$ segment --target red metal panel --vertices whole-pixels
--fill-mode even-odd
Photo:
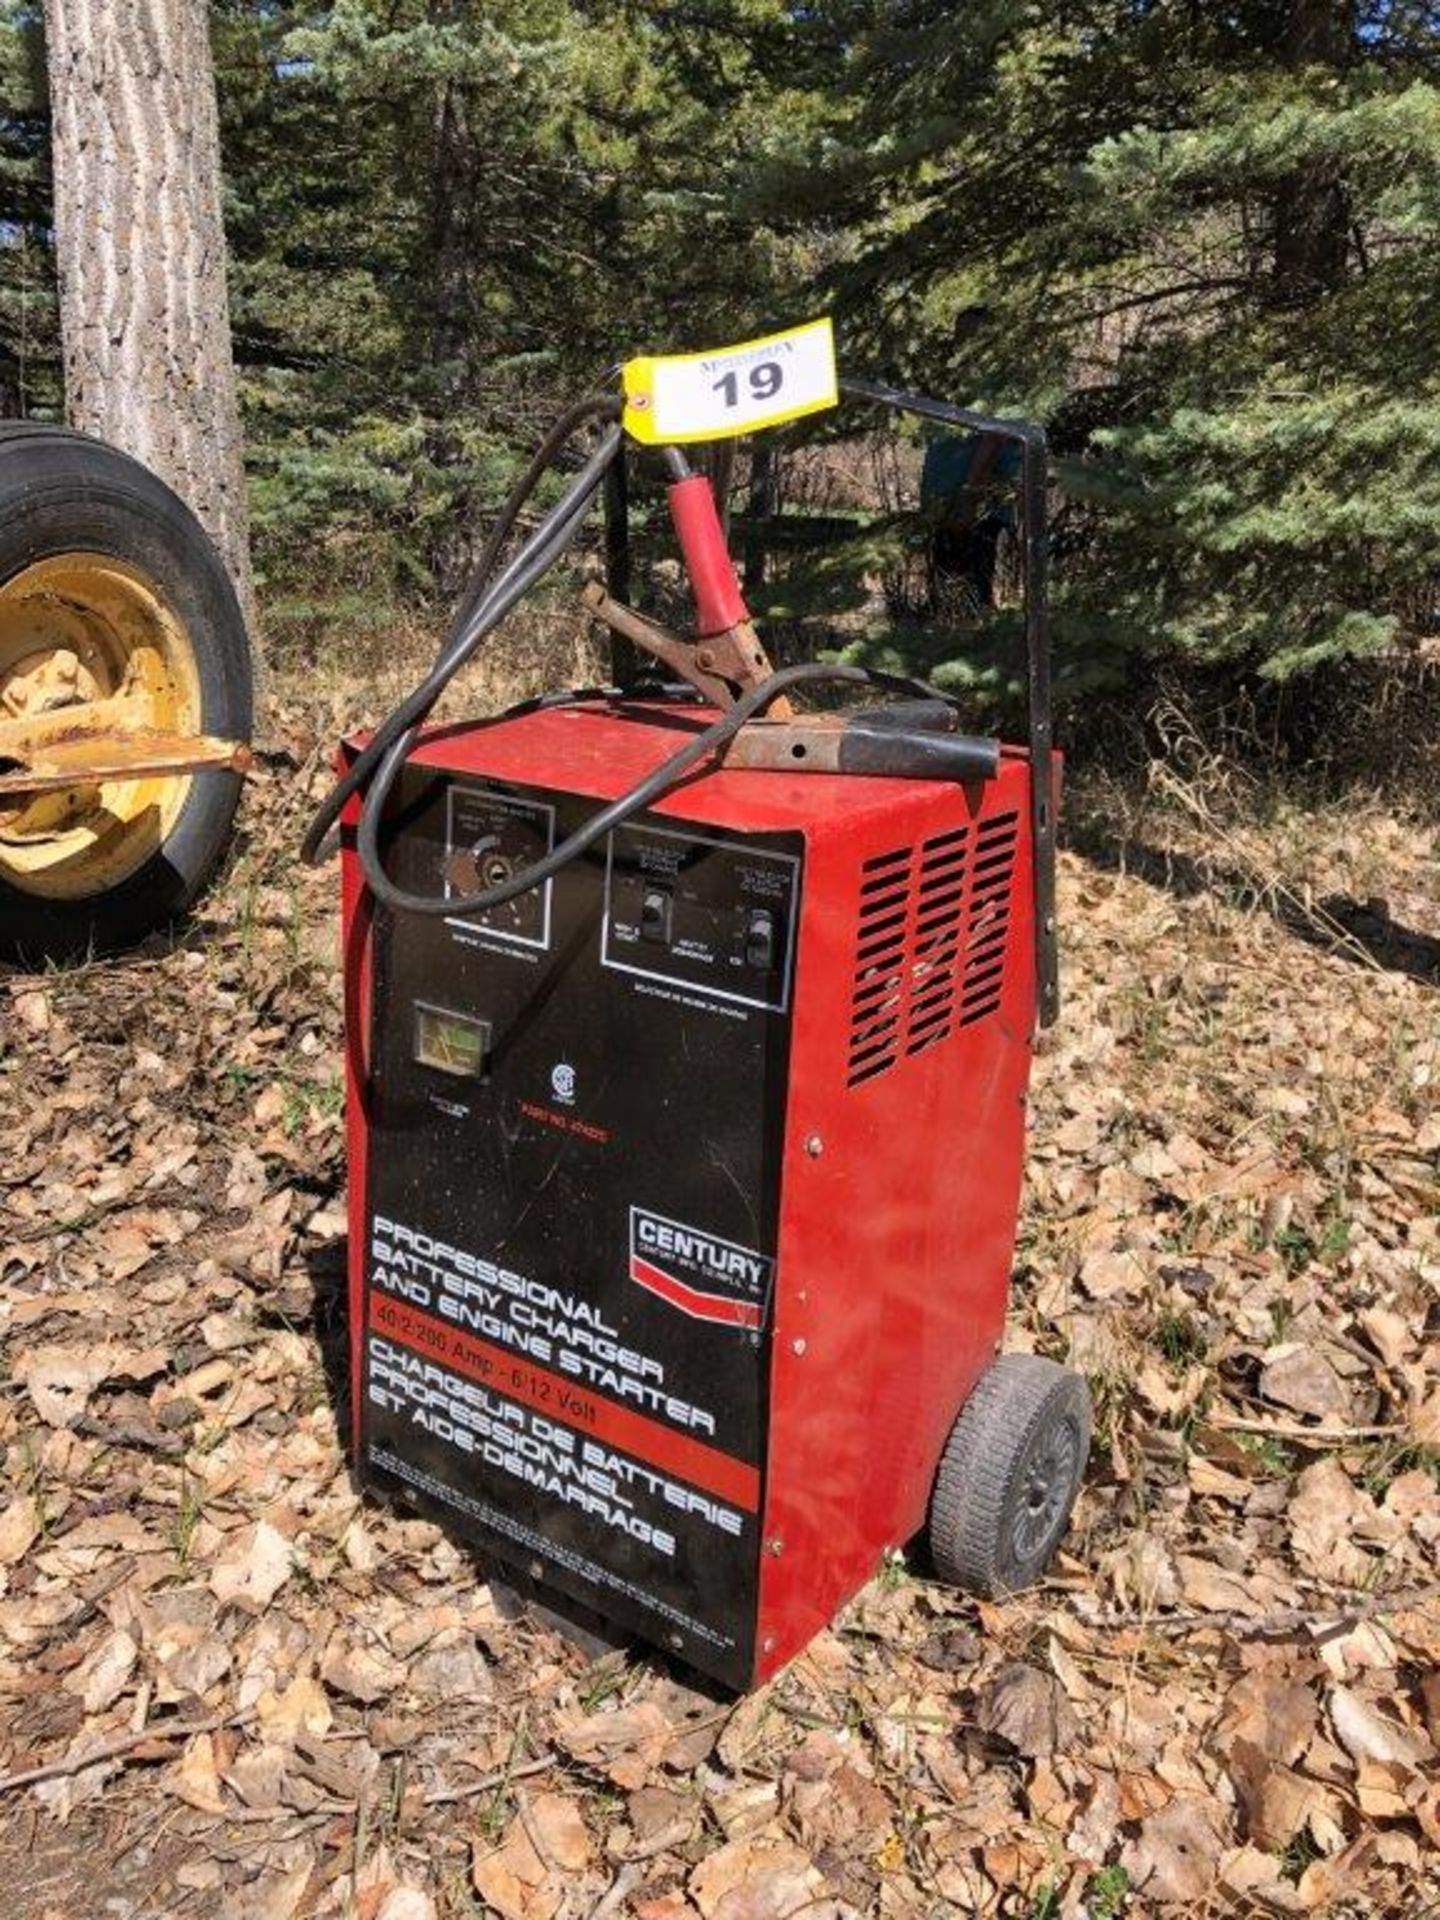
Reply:
[[[889,816],[837,817],[810,844],[799,951],[791,1079],[784,1159],[757,1680],[765,1678],[796,1653],[877,1570],[886,1547],[901,1545],[923,1526],[938,1455],[961,1403],[998,1348],[1005,1318],[1021,1172],[1034,991],[1026,762],[1007,758],[999,780],[982,791],[933,786],[896,794]],[[1018,808],[1021,818],[1002,999],[998,1012],[854,1088],[846,1083],[859,883],[865,858]]]
[[[590,704],[555,707],[492,722],[436,729],[429,733],[413,755],[417,763],[559,789],[604,800],[620,796],[717,717],[713,708],[633,703],[618,711]],[[868,815],[893,820],[908,802],[935,796],[935,783],[849,776],[723,770],[686,781],[652,810],[660,815],[741,832],[799,830],[811,835],[838,820],[853,824]]]

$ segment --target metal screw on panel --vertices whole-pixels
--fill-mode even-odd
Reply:
[[[774,1536],[767,1543],[767,1551],[773,1556],[778,1556],[783,1552],[784,1544],[782,1537]]]
[[[542,1564],[537,1560],[530,1563],[529,1572],[531,1578],[538,1581],[543,1577],[544,1568]]]
[[[792,1344],[792,1351],[798,1356],[803,1356],[807,1349],[807,1341],[802,1337],[794,1340]]]
[[[682,1635],[678,1633],[672,1633],[669,1637],[669,1644],[672,1649],[678,1651],[683,1649],[685,1643]]]
[[[820,1157],[824,1149],[823,1138],[818,1134],[813,1134],[805,1141],[805,1152],[812,1158]]]

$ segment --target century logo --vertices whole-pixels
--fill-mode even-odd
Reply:
[[[633,1281],[695,1317],[753,1328],[762,1323],[773,1262],[769,1256],[709,1232],[634,1205],[630,1211],[631,1226],[630,1271]]]

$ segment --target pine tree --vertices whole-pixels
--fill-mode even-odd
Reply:
[[[50,137],[43,36],[38,6],[19,0],[0,3],[0,417],[58,417],[63,406],[58,308],[53,251]]]
[[[502,11],[430,0],[381,8],[364,0],[343,0],[325,9],[230,4],[224,29],[225,145],[234,201],[238,341],[247,366],[247,402],[256,432],[255,496],[272,591],[307,588],[328,569],[315,566],[317,545],[328,546],[355,591],[346,616],[390,619],[395,592],[454,589],[482,519],[551,398],[594,349],[584,336],[586,306],[570,297],[584,257],[581,211],[594,186],[555,133],[557,111],[575,91],[564,9]]]
[[[1173,0],[1062,0],[1061,5],[958,8],[921,1],[856,12],[835,55],[838,86],[823,148],[798,172],[773,158],[754,175],[759,204],[777,219],[788,205],[830,222],[843,255],[832,281],[849,349],[889,373],[996,409],[1033,411],[1050,424],[1072,492],[1084,498],[1061,528],[1062,623],[1073,680],[1101,671],[1120,649],[1238,660],[1278,676],[1404,638],[1425,622],[1440,550],[1440,369],[1433,346],[1440,291],[1440,39],[1434,7],[1334,0],[1245,0],[1222,11]]]
[[[397,596],[452,594],[517,463],[556,410],[615,362],[641,350],[700,345],[785,314],[782,286],[795,253],[737,211],[725,185],[776,97],[763,66],[789,25],[778,0],[745,0],[740,28],[723,15],[589,0],[481,6],[472,0],[221,1],[216,19],[237,343],[250,431],[258,554],[273,619],[389,622]]]
[[[452,596],[490,514],[544,423],[609,365],[638,351],[705,345],[809,311],[807,241],[782,240],[737,204],[730,184],[748,152],[816,106],[814,96],[767,77],[793,67],[795,23],[780,0],[726,0],[661,8],[618,0],[504,0],[212,0],[211,23],[220,108],[232,327],[244,411],[258,583],[272,629],[390,624],[401,600]],[[38,8],[10,0],[0,25],[0,405],[34,414],[59,412],[48,120]]]

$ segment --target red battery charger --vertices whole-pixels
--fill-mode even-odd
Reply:
[[[772,1675],[929,1519],[938,1570],[978,1590],[1006,1591],[1044,1567],[1066,1523],[1089,1443],[1084,1382],[1049,1361],[1000,1355],[1020,1189],[1032,1034],[1053,1003],[1053,795],[1047,704],[1027,746],[955,763],[969,778],[912,777],[897,769],[935,744],[902,726],[847,733],[844,719],[751,721],[723,756],[626,814],[624,804],[724,711],[637,690],[534,704],[501,719],[429,730],[396,756],[367,870],[359,793],[345,814],[344,892],[350,1175],[350,1322],[356,1457],[365,1485],[440,1519],[550,1595],[567,1596],[735,1689]],[[421,914],[376,897],[373,849],[382,839],[386,895],[439,903]],[[721,594],[729,632],[754,649],[744,605]],[[538,871],[544,878],[481,910],[465,904]],[[1032,567],[1043,498],[1043,470],[1028,490]],[[732,660],[711,637],[697,683]],[[1031,651],[1044,646],[1031,576]]]

